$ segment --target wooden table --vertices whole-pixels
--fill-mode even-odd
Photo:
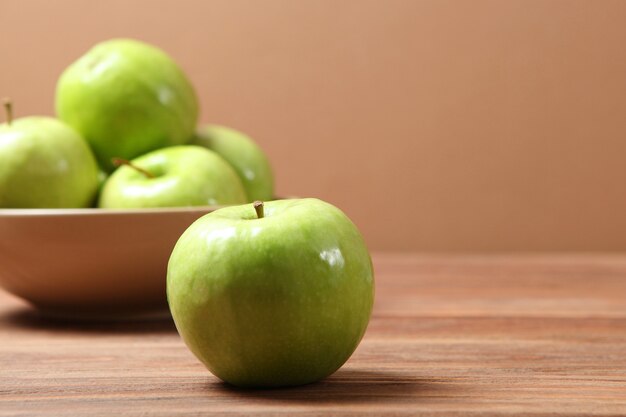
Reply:
[[[430,257],[403,255],[379,255],[374,257],[377,271],[377,298],[375,310],[367,335],[350,361],[335,375],[322,382],[295,389],[256,391],[233,389],[210,375],[185,347],[170,322],[85,325],[42,321],[19,301],[3,293],[0,297],[0,416],[70,415],[75,416],[164,416],[224,414],[243,415],[469,415],[626,415],[626,256],[564,256]]]

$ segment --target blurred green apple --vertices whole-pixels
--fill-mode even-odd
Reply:
[[[57,119],[39,116],[33,116],[12,120],[10,103],[6,103],[7,122],[0,125],[0,207],[7,208],[81,208],[90,206],[96,195],[99,183],[97,163],[85,140],[73,129]]]
[[[239,178],[231,166],[214,152],[198,146],[187,145],[165,148],[151,152],[132,161],[121,161],[129,166],[122,166],[113,173],[106,182],[101,192],[99,206],[103,208],[140,208],[240,204],[246,201],[245,191]]]
[[[57,84],[56,97],[56,109],[58,116],[84,136],[93,149],[101,165],[108,171],[113,170],[110,160],[114,157],[130,159],[159,148],[187,143],[193,136],[198,114],[198,101],[190,81],[174,61],[163,51],[155,47],[135,40],[123,39],[114,39],[96,45],[64,71]]]
[[[277,387],[299,385],[316,381],[333,373],[351,356],[365,332],[371,313],[374,297],[374,277],[371,260],[363,239],[356,227],[338,208],[317,199],[295,199],[267,202],[264,207],[257,203],[223,208],[204,216],[192,224],[179,239],[169,260],[167,278],[168,302],[178,330],[189,348],[210,371],[225,382],[244,387]]]
[[[268,159],[263,151],[250,137],[243,133],[227,127],[216,125],[205,125],[196,132],[193,143],[210,149],[217,153],[232,165],[244,184],[249,201],[260,200],[270,200],[274,198],[274,184],[272,170]]]

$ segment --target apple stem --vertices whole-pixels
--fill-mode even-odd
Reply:
[[[4,98],[3,100],[3,104],[5,109],[6,119],[7,125],[11,125],[11,124],[13,120],[13,113],[12,102],[10,98]]]
[[[117,157],[113,158],[112,159],[112,163],[117,167],[124,165],[129,167],[139,172],[145,176],[151,179],[156,177],[153,174],[146,170],[140,167],[125,159]]]
[[[259,219],[264,217],[264,205],[262,201],[255,201],[253,204],[253,206]]]

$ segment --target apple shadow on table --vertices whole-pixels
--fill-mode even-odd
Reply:
[[[47,317],[41,314],[37,309],[32,308],[26,307],[17,308],[0,315],[0,325],[6,327],[24,329],[35,331],[57,331],[61,333],[93,333],[124,334],[158,334],[175,333],[176,329],[172,319],[169,315],[156,319],[132,320],[99,320],[95,321],[64,319]]]
[[[223,382],[210,382],[207,389],[213,392],[217,391],[223,395],[240,399],[252,399],[256,401],[300,403],[359,403],[372,402],[383,403],[387,401],[396,403],[403,398],[436,397],[442,396],[452,390],[456,390],[458,386],[444,381],[385,370],[373,370],[341,369],[330,377],[318,382],[299,387],[276,389],[246,389],[235,387]]]

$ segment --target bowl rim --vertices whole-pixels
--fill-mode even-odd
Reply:
[[[253,201],[248,203],[195,206],[165,207],[145,208],[99,208],[95,207],[85,208],[0,208],[0,218],[5,217],[32,217],[55,216],[92,216],[115,215],[134,215],[157,214],[192,213],[208,213],[222,208],[240,205],[253,204]],[[290,196],[275,196],[270,200],[266,200],[266,202],[279,200],[301,198],[289,195]]]
[[[47,209],[38,208],[0,209],[0,217],[30,217],[53,216],[91,216],[114,215],[134,215],[157,214],[210,212],[228,206],[224,205],[209,205],[207,206],[167,207],[159,208],[114,209],[96,208],[45,208]]]

